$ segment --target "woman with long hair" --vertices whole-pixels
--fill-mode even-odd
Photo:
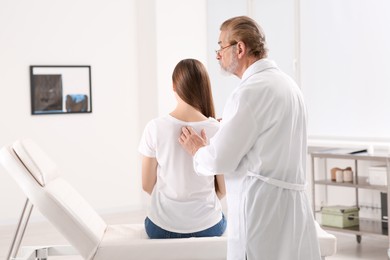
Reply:
[[[198,176],[193,167],[193,158],[181,146],[178,140],[182,127],[189,125],[211,138],[217,131],[219,124],[215,117],[215,113],[209,76],[203,64],[196,59],[184,59],[177,64],[172,75],[172,86],[177,102],[175,109],[167,115],[153,119],[146,125],[139,146],[139,150],[142,155],[142,184],[144,190],[152,196],[147,216],[145,220],[145,228],[149,238],[176,238],[220,236],[226,231],[226,221],[222,211],[220,200],[225,194],[225,186],[223,175],[207,176]]]

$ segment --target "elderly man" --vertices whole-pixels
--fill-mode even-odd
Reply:
[[[306,185],[306,153],[307,145],[306,122],[306,109],[300,89],[292,79],[280,70],[274,62],[268,59],[264,33],[258,24],[251,18],[244,16],[230,18],[221,25],[219,41],[220,48],[217,52],[217,58],[222,69],[239,77],[241,81],[230,96],[226,104],[219,130],[208,143],[205,131],[199,135],[190,127],[183,127],[178,141],[194,158],[194,168],[199,175],[211,175],[224,172],[227,191],[229,240],[228,245],[228,260],[314,260],[321,259],[312,210],[305,191]]]

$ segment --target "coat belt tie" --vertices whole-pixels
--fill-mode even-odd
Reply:
[[[268,177],[263,176],[259,174],[251,172],[252,171],[247,171],[247,176],[255,177],[256,178],[268,184],[285,189],[293,190],[298,191],[305,191],[307,187],[307,183],[303,184],[291,183]]]

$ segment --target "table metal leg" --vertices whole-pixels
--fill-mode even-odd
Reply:
[[[6,259],[6,260],[10,260],[16,258],[27,226],[33,207],[32,203],[31,203],[28,198],[26,201],[16,229],[15,234],[10,247],[8,255]]]

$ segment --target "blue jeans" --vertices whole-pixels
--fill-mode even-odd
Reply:
[[[222,218],[220,222],[219,222],[215,225],[207,229],[201,231],[190,233],[179,233],[168,231],[164,229],[161,228],[155,224],[147,217],[145,220],[145,228],[146,232],[151,239],[177,238],[201,237],[207,237],[220,236],[225,232],[227,224],[224,214],[222,214]]]

